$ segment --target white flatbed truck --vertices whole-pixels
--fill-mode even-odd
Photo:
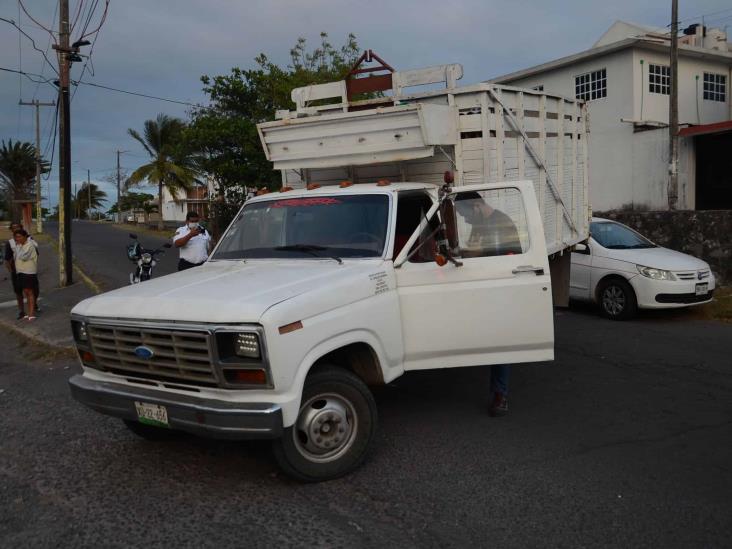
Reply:
[[[306,481],[328,480],[350,472],[364,460],[376,427],[376,407],[368,386],[387,383],[412,370],[553,360],[552,267],[556,300],[567,294],[569,249],[588,238],[586,113],[582,103],[540,92],[482,84],[462,88],[455,85],[463,70],[456,64],[415,71],[391,72],[389,96],[363,101],[348,100],[355,83],[341,82],[293,90],[296,109],[258,127],[265,152],[282,174],[282,190],[257,196],[245,204],[203,266],[86,299],[72,310],[72,326],[84,373],[69,380],[73,397],[97,411],[120,418],[137,434],[153,438],[172,429],[229,439],[273,438],[276,459],[288,474]],[[491,232],[496,224],[475,218],[479,211],[491,219],[497,209],[511,230]],[[409,85],[444,83],[446,88],[409,95]]]

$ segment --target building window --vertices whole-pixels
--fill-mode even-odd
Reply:
[[[668,95],[670,94],[670,66],[649,64],[649,92],[652,93]]]
[[[544,86],[542,85],[535,85],[537,86],[533,86],[531,89],[535,91],[544,91]]]
[[[607,97],[607,82],[606,69],[602,69],[597,71],[586,73],[575,77],[575,86],[576,98],[586,101]]]
[[[703,99],[708,100],[722,102],[726,102],[726,75],[704,72],[703,89]]]

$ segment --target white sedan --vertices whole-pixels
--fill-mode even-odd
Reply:
[[[607,219],[592,218],[590,236],[587,244],[578,244],[571,258],[570,297],[577,300],[592,301],[599,304],[603,315],[613,320],[624,320],[634,316],[638,308],[664,308],[683,307],[710,302],[716,285],[714,275],[706,262],[689,255],[658,246],[627,226]]]

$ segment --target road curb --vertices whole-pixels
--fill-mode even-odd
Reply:
[[[82,280],[95,294],[100,294],[104,292],[99,285],[95,282],[94,282],[92,278],[85,274],[78,264],[73,263],[73,268],[75,272]]]
[[[48,340],[45,338],[36,334],[23,330],[14,323],[1,319],[0,320],[0,327],[36,344],[40,345],[47,348],[62,351],[75,352],[75,347],[72,345],[65,345]]]

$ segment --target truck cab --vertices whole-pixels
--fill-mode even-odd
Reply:
[[[376,182],[267,193],[252,199],[243,207],[203,266],[97,296],[80,303],[72,312],[72,326],[84,372],[70,380],[73,397],[97,411],[121,418],[136,433],[152,438],[175,430],[228,439],[273,438],[276,459],[287,473],[305,481],[319,481],[343,475],[357,467],[365,457],[376,426],[377,409],[368,387],[388,383],[409,370],[541,361],[553,359],[553,322],[549,269],[542,222],[531,182],[507,182],[451,188],[432,184]],[[499,212],[509,231],[489,222]]]

